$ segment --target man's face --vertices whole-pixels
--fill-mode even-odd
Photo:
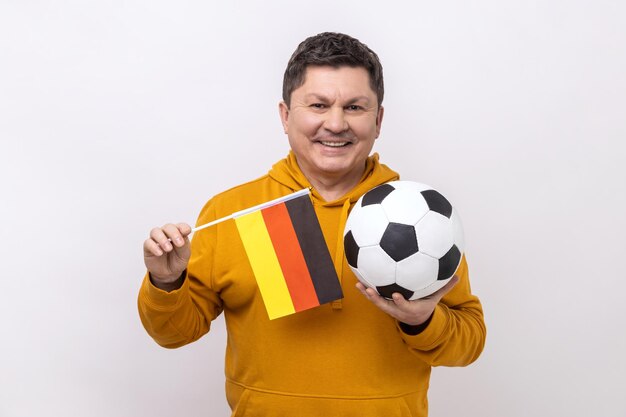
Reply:
[[[292,92],[289,109],[283,101],[279,108],[285,133],[288,135],[290,145],[304,174],[312,181],[343,181],[356,183],[364,171],[365,162],[371,151],[375,140],[379,136],[384,108],[378,107],[377,96],[370,86],[368,73],[364,68],[343,67],[311,66],[306,69],[304,84]]]

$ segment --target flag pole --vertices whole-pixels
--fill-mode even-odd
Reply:
[[[264,203],[239,211],[232,214],[210,222],[196,227],[191,230],[191,233],[193,233],[201,230],[215,225],[225,221],[231,219],[245,215],[255,211],[259,210],[278,204],[297,198],[310,193],[310,188],[306,188],[287,195]]]
[[[213,226],[217,224],[233,218],[233,217],[232,213],[231,215],[227,216],[224,217],[202,225],[192,228],[191,233],[194,233],[200,230]]]

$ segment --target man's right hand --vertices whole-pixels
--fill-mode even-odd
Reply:
[[[162,227],[152,229],[149,238],[143,243],[144,262],[150,274],[153,284],[159,288],[169,291],[178,287],[177,280],[181,277],[187,266],[190,256],[190,243],[188,237],[192,229],[188,224],[182,223],[177,224],[167,224]]]

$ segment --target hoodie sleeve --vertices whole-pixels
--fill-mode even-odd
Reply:
[[[198,339],[209,331],[211,321],[217,317],[222,311],[222,301],[216,291],[212,289],[213,256],[216,239],[216,230],[207,229],[194,237],[192,243],[192,253],[183,285],[179,289],[169,292],[159,289],[152,284],[146,272],[138,297],[138,306],[141,322],[148,333],[159,345],[169,348],[176,348],[192,342]],[[202,211],[199,217],[198,224],[210,221],[216,216],[210,201]]]
[[[461,280],[455,286],[441,301],[435,309],[428,325],[423,331],[416,335],[410,335],[404,332],[398,323],[398,330],[411,351],[425,362],[433,366],[467,366],[478,358],[483,349],[486,337],[486,330],[481,303],[477,297],[471,294],[467,264],[464,256],[457,273]]]

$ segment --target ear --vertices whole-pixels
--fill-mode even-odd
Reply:
[[[378,112],[376,118],[376,137],[377,139],[380,134],[380,133],[382,125],[383,116],[384,112],[384,108],[383,106],[379,106]]]
[[[283,125],[284,133],[287,134],[288,130],[289,109],[287,105],[283,100],[279,104],[279,113],[282,125]]]

